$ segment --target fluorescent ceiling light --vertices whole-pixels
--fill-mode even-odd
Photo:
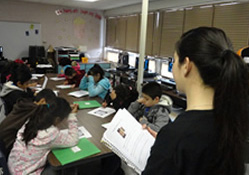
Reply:
[[[99,0],[74,0],[76,1],[89,2],[94,2]]]

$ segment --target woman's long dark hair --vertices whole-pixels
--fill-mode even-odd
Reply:
[[[219,139],[216,158],[211,170],[213,171],[207,174],[228,175],[240,175],[244,174],[244,159],[243,155],[244,151],[244,144],[248,135],[248,85],[248,70],[246,65],[242,59],[234,52],[230,41],[222,30],[216,28],[206,27],[198,27],[200,28],[193,29],[183,34],[181,38],[176,45],[176,51],[179,57],[179,63],[182,64],[187,56],[197,67],[204,84],[205,84],[211,87],[215,90],[213,105],[214,105],[214,113],[216,120],[217,129],[219,134],[218,139]]]
[[[29,141],[36,137],[37,135],[38,130],[43,130],[48,128],[53,125],[57,117],[59,117],[61,121],[68,116],[71,111],[71,108],[69,104],[65,99],[58,97],[57,96],[53,103],[44,105],[38,105],[36,109],[34,111],[25,127],[25,129],[23,135],[23,140],[26,144],[27,145]]]

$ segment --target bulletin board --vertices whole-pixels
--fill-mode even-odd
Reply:
[[[14,60],[18,58],[27,57],[29,56],[29,47],[30,45],[35,46],[40,46],[42,45],[41,32],[41,24],[36,23],[32,23],[12,22],[0,21],[0,46],[3,46],[3,55],[4,57],[9,59],[10,60]]]

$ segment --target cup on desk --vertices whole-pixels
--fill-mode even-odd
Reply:
[[[88,62],[88,58],[86,57],[81,57],[82,64],[83,63],[87,63]]]

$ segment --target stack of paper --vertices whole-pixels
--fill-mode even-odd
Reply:
[[[65,80],[67,78],[63,77],[51,77],[50,80],[57,81]]]
[[[56,85],[56,88],[63,89],[68,89],[72,87],[72,85]]]
[[[115,109],[114,109],[107,107],[105,108],[102,107],[95,109],[87,113],[101,118],[104,118],[116,112]]]
[[[85,96],[87,96],[89,94],[88,91],[80,90],[78,91],[76,91],[68,93],[68,95],[73,96],[79,98]]]

